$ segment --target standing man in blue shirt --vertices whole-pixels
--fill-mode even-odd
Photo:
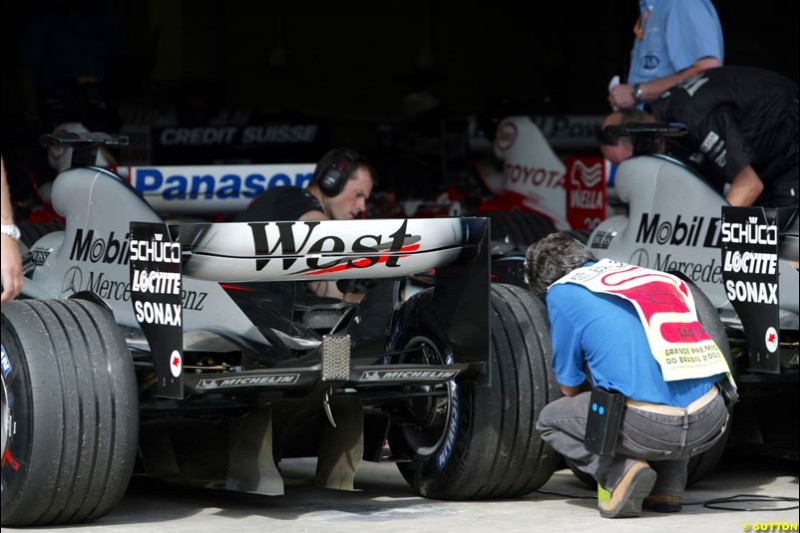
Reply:
[[[607,518],[639,516],[643,504],[659,512],[680,512],[689,458],[712,447],[722,434],[728,421],[728,410],[716,384],[726,377],[723,373],[707,377],[666,381],[651,349],[641,320],[630,302],[620,297],[591,291],[584,286],[572,283],[552,284],[574,270],[597,261],[589,249],[567,233],[554,233],[531,246],[526,255],[525,275],[535,293],[546,295],[553,349],[552,367],[564,397],[544,407],[536,426],[544,440],[583,471],[593,476],[611,494],[610,499],[598,503],[600,514]],[[586,431],[592,386],[624,394],[626,405],[614,455],[594,455],[585,447]]]
[[[626,84],[617,85],[610,90],[609,101],[614,108],[623,109],[632,107],[642,102],[654,100],[671,87],[688,77],[722,65],[724,57],[724,45],[720,21],[711,0],[640,0],[640,16],[634,27],[635,40],[631,54],[631,65]]]

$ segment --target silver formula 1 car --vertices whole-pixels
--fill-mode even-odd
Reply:
[[[359,461],[395,461],[412,489],[425,496],[448,499],[506,498],[529,493],[548,480],[560,458],[540,440],[534,424],[540,410],[558,394],[547,365],[551,351],[544,305],[520,287],[490,283],[487,220],[476,218],[168,225],[127,183],[108,170],[79,164],[93,161],[98,146],[123,140],[102,134],[46,135],[45,144],[66,144],[75,149],[72,168],[59,175],[52,189],[53,208],[66,219],[65,230],[46,234],[31,246],[31,266],[22,299],[2,306],[2,525],[11,526],[80,522],[102,517],[119,501],[133,472],[178,483],[262,494],[282,494],[281,458],[318,456],[316,483],[328,487],[351,490]],[[369,278],[372,285],[358,305],[307,298],[303,282]],[[435,268],[435,286],[400,303],[404,276]]]
[[[644,152],[640,156],[624,161],[616,172],[616,193],[627,208],[624,213],[606,219],[590,234],[589,245],[596,255],[676,274],[693,284],[699,312],[720,345],[730,345],[730,357],[742,400],[735,409],[732,439],[745,447],[754,447],[761,453],[798,460],[798,340],[800,277],[798,273],[798,208],[733,207],[696,172],[677,158]],[[658,137],[680,135],[686,128],[679,124],[630,124],[618,133],[634,137],[636,145],[652,146]]]

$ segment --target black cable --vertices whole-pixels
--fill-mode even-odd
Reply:
[[[760,502],[799,502],[800,498],[762,495],[740,494],[735,496],[720,498],[698,502],[685,503],[682,505],[702,505],[707,508],[719,510],[742,511],[777,511],[792,510],[800,508],[799,505],[778,508],[774,507],[767,508],[763,507],[758,507],[754,508],[748,507],[744,508],[723,506],[718,504],[729,503]]]

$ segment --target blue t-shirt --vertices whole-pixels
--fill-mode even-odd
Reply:
[[[724,58],[724,45],[721,25],[717,14],[710,0],[640,0],[641,20],[644,20],[644,13],[649,10],[649,15],[643,25],[644,39],[635,38],[631,56],[631,65],[627,82],[631,84],[640,83],[669,76],[689,67],[703,57],[715,57],[722,62]]]
[[[615,390],[634,400],[680,407],[685,407],[710,390],[713,384],[723,378],[722,374],[704,378],[665,382],[658,363],[652,354],[643,326],[632,304],[620,297],[594,293],[580,285],[565,283],[551,287],[546,296],[553,348],[553,366],[557,382],[566,386],[580,386],[587,378],[584,368],[588,365],[594,385]]]

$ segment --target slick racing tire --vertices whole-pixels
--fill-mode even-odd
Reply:
[[[717,310],[701,289],[683,276],[679,276],[684,280],[691,292],[695,302],[696,311],[700,322],[722,352],[732,372],[734,372],[734,365],[727,336]],[[695,484],[716,468],[722,457],[727,446],[731,427],[731,420],[729,420],[724,432],[718,441],[709,449],[703,453],[692,457],[689,462],[688,468],[687,487]]]
[[[2,516],[3,527],[74,523],[97,519],[113,508],[121,498],[129,482],[137,448],[138,416],[137,389],[132,361],[124,339],[110,312],[96,304],[79,300],[23,301],[4,304],[2,310]]]
[[[17,225],[20,231],[20,241],[30,249],[43,236],[56,231],[60,231],[64,230],[64,223],[59,220],[55,220],[45,223],[35,223],[24,221],[18,222]]]
[[[551,352],[548,324],[544,305],[528,291],[515,286],[495,284],[491,292],[491,386],[452,381],[441,386],[440,395],[434,398],[410,398],[408,408],[417,415],[418,424],[393,425],[389,435],[389,442],[394,455],[410,457],[410,462],[397,463],[401,473],[414,490],[426,497],[455,500],[508,498],[529,493],[537,489],[549,479],[559,463],[560,456],[542,440],[534,424],[541,410],[560,394],[548,365]],[[446,364],[453,361],[453,354],[443,334],[444,330],[432,304],[433,291],[428,290],[413,297],[402,308],[389,341],[389,348],[402,349],[422,346],[425,359],[431,364]]]
[[[518,211],[481,213],[491,218],[491,237],[492,241],[508,242],[524,253],[530,245],[556,231],[551,221],[540,214]]]
[[[733,371],[734,367],[728,341],[723,324],[720,320],[718,312],[704,293],[694,284],[678,273],[672,272],[683,280],[689,288],[695,301],[696,312],[701,323],[720,349],[728,362],[729,368]],[[730,419],[726,428],[719,440],[708,450],[691,458],[688,465],[687,487],[695,484],[716,468],[722,457],[726,448],[730,434],[731,424]],[[578,479],[591,488],[596,487],[596,481],[589,475],[579,470],[570,460],[566,458],[566,463]]]

